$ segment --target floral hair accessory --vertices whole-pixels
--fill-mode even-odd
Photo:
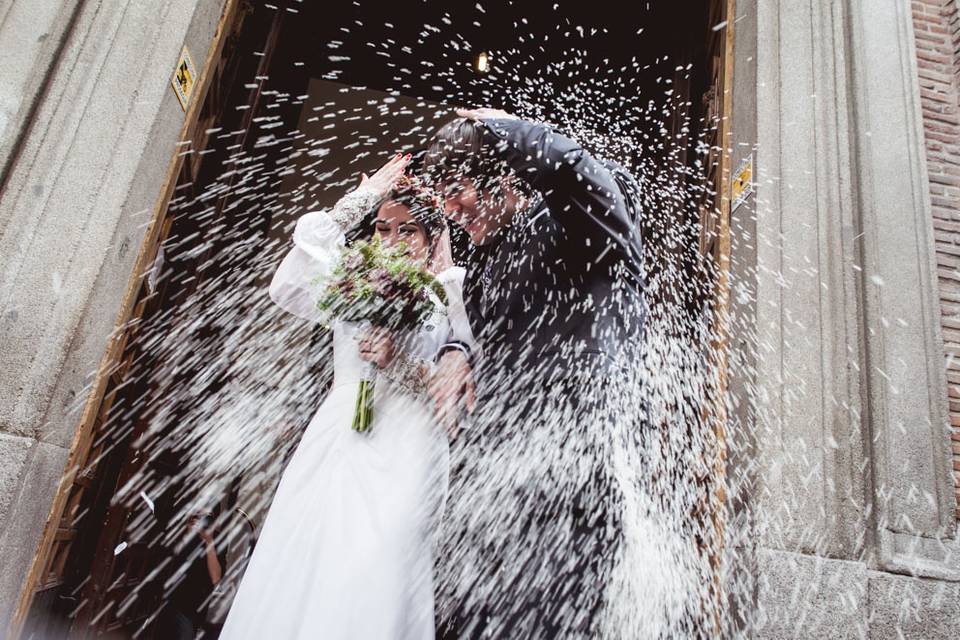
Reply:
[[[429,236],[433,237],[437,231],[442,231],[445,227],[445,219],[443,215],[443,201],[439,194],[434,190],[428,187],[419,177],[405,174],[398,181],[391,194],[390,199],[406,206],[410,209],[411,216],[423,225]]]

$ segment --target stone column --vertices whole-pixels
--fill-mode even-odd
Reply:
[[[871,533],[875,535],[868,561],[872,637],[955,637],[960,631],[960,549],[957,543],[945,377],[936,278],[934,238],[923,139],[922,118],[910,4],[908,0],[849,1],[852,38],[850,42],[854,73],[851,93],[855,103],[859,193],[863,238],[865,355],[864,370],[869,386],[866,402],[872,497]]]
[[[0,558],[0,629],[6,628],[19,598],[72,443],[83,403],[114,326],[131,273],[184,124],[184,112],[169,84],[182,47],[187,44],[198,67],[204,62],[221,14],[223,0],[73,0],[11,0],[0,5],[0,47],[6,66],[0,90],[0,149],[3,189],[0,199],[0,361]]]
[[[753,513],[756,519],[758,606],[754,629],[758,637],[914,637],[945,637],[958,631],[954,508],[950,477],[945,383],[935,290],[933,237],[927,191],[909,0],[756,0],[756,14],[757,169],[756,238],[734,245],[735,253],[757,265],[744,286],[756,292],[754,309],[742,304],[739,311],[753,314],[756,340]],[[901,603],[907,592],[915,594],[906,606]]]

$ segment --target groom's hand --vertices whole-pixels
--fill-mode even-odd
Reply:
[[[428,389],[434,400],[435,410],[439,420],[445,427],[451,440],[456,438],[459,432],[458,420],[461,406],[465,406],[469,414],[474,411],[476,403],[476,394],[472,371],[466,355],[458,350],[451,350],[441,356],[436,370],[428,383]]]
[[[486,119],[491,119],[514,120],[520,118],[501,109],[482,107],[484,108],[462,109],[457,109],[456,112],[458,116],[474,121],[478,121]]]

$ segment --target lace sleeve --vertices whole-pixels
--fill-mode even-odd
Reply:
[[[330,213],[330,217],[341,230],[346,231],[360,223],[367,213],[380,204],[383,195],[368,189],[362,185],[341,198]]]
[[[293,235],[293,245],[275,274],[270,287],[270,296],[278,306],[295,315],[314,322],[326,323],[330,320],[316,308],[318,291],[322,289],[324,281],[333,271],[340,260],[345,243],[345,231],[357,225],[373,207],[379,203],[381,196],[361,186],[342,197],[330,211],[316,211],[305,214],[297,222]]]

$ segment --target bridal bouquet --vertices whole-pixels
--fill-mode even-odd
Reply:
[[[446,295],[442,285],[428,272],[409,258],[404,246],[385,248],[375,236],[371,241],[359,241],[352,244],[324,286],[317,304],[319,309],[334,318],[352,322],[367,323],[373,327],[399,333],[417,331],[432,313],[446,306]],[[367,432],[372,422],[373,380],[361,380],[352,427],[359,432]]]

